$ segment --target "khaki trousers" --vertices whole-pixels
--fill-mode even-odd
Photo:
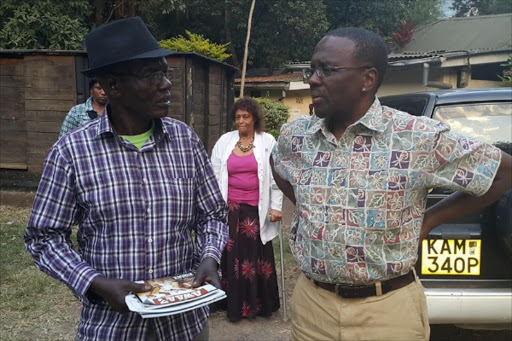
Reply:
[[[402,288],[390,292],[384,295],[365,298],[348,299],[342,298],[333,293],[316,286],[313,282],[303,275],[301,275],[294,290],[291,304],[292,312],[292,321],[291,340],[313,340],[317,341],[328,340],[409,340],[429,340],[430,332],[426,302],[422,286],[418,279],[414,282]]]

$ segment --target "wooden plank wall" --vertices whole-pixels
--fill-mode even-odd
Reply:
[[[173,70],[171,82],[172,83],[171,94],[171,104],[169,116],[176,119],[181,121],[186,122],[185,113],[185,58],[181,57],[167,57],[168,66]]]
[[[75,60],[74,56],[29,55],[18,58],[0,58],[0,168],[23,169],[33,172],[40,172],[45,157],[49,149],[58,138],[61,125],[67,113],[77,102],[77,94]],[[182,121],[192,127],[204,143],[206,149],[210,153],[219,137],[231,127],[231,123],[227,116],[227,112],[232,104],[232,71],[223,66],[193,55],[167,57],[168,65],[173,69],[171,94],[172,100],[169,116]]]
[[[227,116],[228,100],[229,94],[231,89],[227,69],[219,64],[208,62],[193,55],[167,57],[168,66],[173,69],[171,94],[172,102],[169,116],[187,123],[197,134],[210,154],[219,137],[229,129],[225,127],[232,127]]]
[[[27,147],[25,107],[24,103],[25,99],[24,70],[23,58],[2,58],[0,61],[0,162],[0,168],[19,169],[25,170],[28,168],[26,154]]]
[[[73,56],[54,56],[38,55],[34,56],[25,56],[25,104],[28,171],[41,172],[42,164],[49,149],[58,138],[61,125],[67,113],[76,103],[76,76]]]
[[[202,141],[205,146],[207,145],[207,137],[205,133],[205,128],[208,122],[206,118],[207,112],[205,112],[206,106],[205,104],[206,100],[205,87],[206,89],[205,78],[208,71],[205,65],[194,58],[192,61],[192,95],[190,99],[190,125],[194,130]]]
[[[210,154],[216,142],[225,131],[223,124],[225,121],[225,117],[227,114],[223,108],[224,98],[226,92],[223,86],[224,71],[218,64],[212,64],[209,69],[208,96],[209,117],[208,132],[208,143],[206,147]]]

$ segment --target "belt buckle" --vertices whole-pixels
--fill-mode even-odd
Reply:
[[[339,289],[342,286],[339,284],[335,284],[334,291],[337,296],[344,297],[340,294]]]
[[[343,295],[342,291],[339,289],[344,288],[352,288],[356,286],[352,285],[346,285],[338,284],[339,283],[335,284],[334,291],[337,296],[344,298],[350,298],[350,295]]]

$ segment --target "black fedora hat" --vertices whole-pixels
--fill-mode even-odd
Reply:
[[[140,17],[132,17],[111,22],[94,29],[85,37],[86,50],[88,54],[89,64],[89,68],[81,72],[90,77],[107,71],[110,66],[122,62],[139,59],[157,58],[172,54],[175,52],[161,48]]]

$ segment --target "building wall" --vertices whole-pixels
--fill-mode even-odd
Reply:
[[[398,70],[388,71],[384,79],[384,81],[377,94],[379,97],[383,96],[425,91],[434,91],[439,89],[435,87],[427,87],[422,85],[423,70],[419,68],[417,70]],[[287,96],[282,100],[290,109],[290,121],[301,115],[309,115],[309,109],[308,105],[311,101],[309,89],[305,90],[287,91]],[[457,88],[457,70],[452,68],[431,68],[429,71],[429,81],[450,84],[453,88]],[[468,87],[499,87],[501,82],[469,79],[468,82]],[[275,90],[268,93],[275,94],[272,98],[279,99],[278,94],[280,95],[281,91]]]
[[[76,64],[76,56],[60,55],[26,55],[13,53],[0,54],[0,168],[26,170],[30,172],[40,172],[45,157],[50,147],[57,141],[61,125],[70,108],[77,104],[77,74],[84,67]],[[234,93],[232,85],[234,69],[194,54],[176,54],[168,58],[168,62],[173,71],[171,95],[172,101],[169,116],[182,121],[191,126],[201,139],[209,153],[222,133],[227,131],[227,113],[233,102]]]
[[[37,172],[41,170],[43,161],[49,149],[57,139],[62,121],[71,107],[76,104],[76,85],[74,56],[57,56],[38,55],[19,58],[0,58],[0,89],[2,93],[0,107],[1,141],[0,156],[0,168],[21,169]]]
[[[24,74],[24,68],[23,59],[15,58],[0,59],[0,163],[0,167],[4,168],[7,167],[14,169],[27,169],[26,150],[27,146],[26,139],[26,123],[24,99],[25,97]]]
[[[482,87],[500,87],[502,86],[502,82],[500,81],[480,80],[469,79],[469,87],[473,88]]]
[[[423,91],[437,90],[438,88],[422,86],[423,72],[420,68],[416,70],[388,70],[382,85],[378,91],[377,96],[383,96],[400,94]],[[456,87],[457,78],[452,76],[444,69],[431,69],[429,72],[429,81],[452,84],[452,87]]]
[[[310,89],[301,90],[287,91],[286,96],[282,102],[290,108],[290,114],[289,121],[291,121],[302,115],[309,115],[309,105],[311,102]]]

